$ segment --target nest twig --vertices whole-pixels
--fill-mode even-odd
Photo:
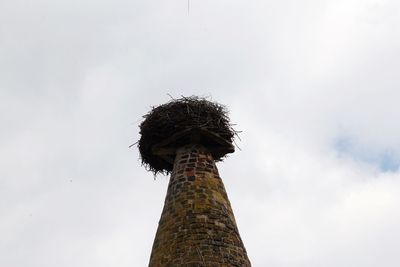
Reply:
[[[149,170],[155,174],[160,173],[168,173],[172,171],[172,164],[153,154],[152,151],[153,146],[159,143],[169,137],[181,131],[196,128],[203,128],[218,135],[230,143],[234,141],[234,136],[238,134],[231,126],[226,107],[218,103],[209,101],[205,98],[191,96],[178,99],[171,98],[169,102],[159,106],[153,107],[149,113],[143,116],[144,120],[140,125],[140,131],[141,137],[138,142],[138,146],[141,156],[142,164]],[[221,160],[222,156],[214,159]]]

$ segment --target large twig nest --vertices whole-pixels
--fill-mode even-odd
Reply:
[[[181,146],[192,143],[197,143],[206,147],[212,153],[215,160],[221,160],[227,153],[231,153],[234,149],[232,145],[233,139],[236,132],[232,127],[229,121],[228,112],[224,106],[206,99],[193,96],[191,97],[183,97],[179,99],[174,99],[167,103],[153,108],[149,113],[143,116],[144,120],[140,125],[140,131],[141,137],[138,142],[138,146],[141,156],[142,164],[149,170],[155,174],[160,173],[169,173],[173,167],[174,151]]]

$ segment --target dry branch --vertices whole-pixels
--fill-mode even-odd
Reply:
[[[210,101],[205,98],[192,96],[190,97],[183,97],[179,99],[172,99],[167,103],[159,106],[153,107],[149,113],[143,116],[144,120],[140,125],[140,131],[141,137],[138,142],[138,146],[141,156],[142,164],[149,170],[155,174],[160,173],[169,173],[172,169],[172,164],[158,155],[155,155],[152,150],[154,146],[183,131],[194,129],[202,129],[208,131],[229,143],[233,142],[234,136],[238,134],[232,127],[230,123],[227,110],[223,105]],[[176,147],[184,145],[191,140],[183,139],[176,140]],[[214,155],[215,160],[221,160],[225,155]],[[204,143],[205,147],[210,144]]]

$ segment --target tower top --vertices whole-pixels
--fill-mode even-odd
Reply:
[[[226,154],[235,152],[232,144],[236,131],[233,129],[228,116],[228,111],[225,106],[196,96],[177,98],[166,103],[152,108],[150,112],[143,116],[144,120],[140,125],[140,131],[141,137],[137,144],[140,152],[143,165],[155,174],[160,173],[168,173],[172,171],[177,149],[188,144],[200,144],[208,149],[216,161],[221,160]]]

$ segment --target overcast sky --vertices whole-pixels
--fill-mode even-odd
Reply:
[[[0,0],[0,266],[15,267],[120,267],[147,266],[168,183],[168,177],[159,176],[155,179],[141,167],[137,148],[127,148],[138,139],[138,124],[151,107],[180,96],[201,95],[227,105],[237,130],[242,130],[239,149],[218,166],[232,204],[240,232],[254,267],[399,267],[400,227],[400,2],[396,0],[285,0],[280,1],[210,0],[191,0],[189,13],[187,0],[152,1],[132,0],[35,0]]]

